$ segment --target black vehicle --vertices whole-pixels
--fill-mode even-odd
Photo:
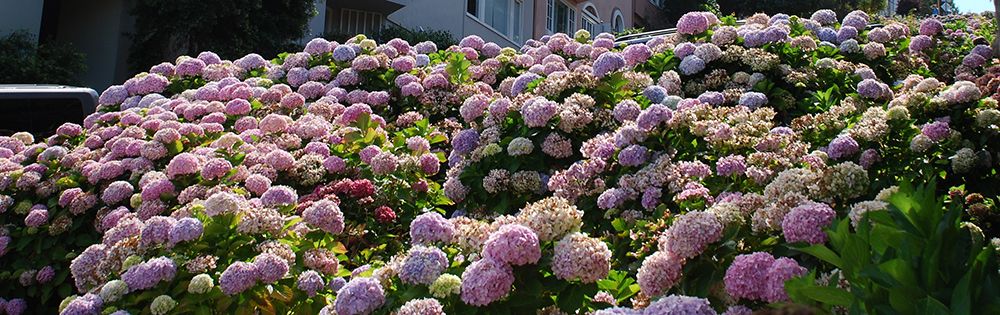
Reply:
[[[58,85],[13,84],[14,85],[0,85],[0,135],[10,135],[16,132],[24,131],[29,132],[38,137],[46,137],[55,133],[56,128],[64,123],[71,122],[81,124],[84,118],[95,111],[98,95],[95,89]]]

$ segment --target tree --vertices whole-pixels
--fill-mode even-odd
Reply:
[[[77,74],[86,71],[85,56],[68,43],[51,40],[39,42],[34,36],[22,30],[13,32],[5,36],[0,36],[0,84],[7,83],[39,83],[76,85],[80,83]]]
[[[283,51],[288,51],[295,47],[295,41],[303,36],[310,18],[316,14],[314,0],[137,0],[131,11],[136,20],[129,62],[133,70],[140,71],[163,60],[171,60],[180,55],[190,55],[205,51],[212,51],[224,58],[235,59],[253,51],[265,56],[273,56]]]

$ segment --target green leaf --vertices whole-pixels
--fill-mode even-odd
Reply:
[[[951,314],[951,311],[942,303],[936,299],[932,297],[926,297],[919,302],[921,305],[920,309],[923,314],[937,314],[944,315]]]
[[[843,268],[844,264],[844,260],[831,250],[824,245],[810,245],[812,246],[794,248],[797,250],[806,253],[826,262],[838,268]]]
[[[801,288],[799,292],[811,299],[825,304],[841,306],[849,306],[853,301],[853,296],[848,292],[840,288],[825,286],[812,286],[814,287]]]

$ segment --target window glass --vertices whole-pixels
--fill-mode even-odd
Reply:
[[[510,13],[509,0],[484,0],[484,17],[482,17],[485,23],[501,33],[505,35],[509,33],[508,26],[508,20],[510,17]]]

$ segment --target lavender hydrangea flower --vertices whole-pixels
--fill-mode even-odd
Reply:
[[[299,275],[297,280],[296,285],[299,290],[305,291],[308,296],[311,297],[315,296],[317,292],[325,286],[325,283],[319,273],[313,270],[308,270]]]
[[[335,302],[335,308],[338,315],[365,315],[373,312],[385,303],[385,294],[381,285],[377,279],[365,277],[363,278],[355,278],[350,281],[342,288],[337,292],[337,298]]]
[[[710,304],[709,300],[704,298],[675,295],[670,295],[653,302],[645,309],[643,314],[653,314],[676,315],[684,314],[685,315],[715,315],[717,314]]]
[[[781,224],[783,233],[787,242],[791,243],[798,242],[806,242],[812,244],[819,244],[824,243],[827,239],[827,234],[823,229],[831,223],[836,216],[836,212],[826,204],[811,202],[807,202],[792,209],[784,218]]]
[[[739,105],[745,106],[749,108],[754,109],[758,108],[764,105],[768,102],[767,96],[765,94],[758,92],[746,92],[740,96]]]
[[[177,272],[175,264],[170,258],[164,257],[158,257],[128,268],[121,276],[122,280],[126,283],[131,291],[137,291],[149,289],[153,287],[160,282],[169,281],[173,279]]]
[[[219,284],[222,292],[228,295],[235,295],[247,290],[256,285],[259,275],[255,265],[246,262],[238,261],[231,264],[221,275],[219,279]]]
[[[826,151],[829,157],[834,160],[838,160],[852,156],[859,151],[859,144],[849,135],[845,135],[838,136],[838,137],[831,141]]]
[[[670,227],[661,236],[659,242],[659,249],[672,254],[683,259],[692,258],[700,254],[706,249],[708,245],[719,240],[722,235],[722,231],[724,227],[715,214],[701,211],[694,211],[678,216],[674,221]]]
[[[262,194],[260,200],[261,204],[266,207],[276,207],[278,206],[294,204],[299,197],[293,188],[286,186],[272,186]]]
[[[694,55],[691,55],[683,58],[679,66],[680,74],[688,75],[692,75],[700,72],[705,69],[706,65],[705,61],[699,57]]]
[[[643,95],[653,103],[658,103],[662,102],[667,95],[666,89],[660,86],[656,85],[651,85],[643,90]]]
[[[646,162],[647,156],[647,149],[640,145],[631,145],[621,150],[618,155],[618,160],[621,165],[626,166],[637,166],[641,165]]]
[[[306,223],[319,228],[327,233],[336,234],[340,234],[345,227],[343,214],[338,206],[335,202],[328,200],[321,200],[314,203],[302,212],[303,219]]]
[[[448,266],[449,262],[445,253],[439,248],[420,245],[415,245],[408,251],[398,272],[401,281],[410,284],[415,284],[430,285],[437,279]]]
[[[815,12],[811,15],[810,19],[819,23],[822,25],[826,26],[834,24],[838,22],[837,14],[833,10],[827,9],[820,9]]]
[[[694,35],[702,33],[708,30],[710,22],[705,12],[688,12],[679,18],[677,22],[677,31],[679,34],[690,35]]]
[[[606,52],[602,54],[595,60],[593,68],[593,75],[599,78],[602,78],[611,73],[619,70],[625,67],[627,64],[626,58],[622,54],[615,52]]]
[[[681,276],[684,260],[666,252],[658,251],[647,257],[643,262],[638,271],[637,280],[641,290],[645,295],[653,297],[661,295],[666,292],[677,283]]]
[[[771,254],[764,252],[756,252],[751,254],[745,254],[736,256],[733,262],[727,270],[724,279],[726,292],[735,299],[763,300],[765,296],[765,291],[767,287],[768,270],[776,259]]]
[[[512,268],[506,264],[488,258],[484,258],[474,262],[466,268],[461,277],[461,300],[467,304],[475,306],[485,306],[506,296],[510,291],[514,282],[514,277]]]
[[[421,299],[414,299],[407,302],[397,311],[396,315],[445,315],[443,307],[438,300],[431,298],[423,298]]]
[[[410,224],[410,235],[412,243],[421,244],[425,244],[436,241],[445,242],[450,242],[455,232],[455,228],[452,222],[444,218],[438,212],[428,212],[417,216]]]
[[[509,224],[501,227],[495,232],[491,233],[489,237],[484,244],[482,253],[484,257],[499,262],[516,266],[535,263],[540,259],[541,255],[538,238],[534,231],[522,225],[516,224]]]
[[[197,218],[182,218],[170,228],[168,235],[168,243],[172,245],[182,242],[196,240],[203,234],[203,225]]]
[[[60,314],[67,314],[96,315],[101,313],[104,302],[100,296],[90,293],[74,299],[61,310]],[[12,314],[9,309],[7,314]]]

